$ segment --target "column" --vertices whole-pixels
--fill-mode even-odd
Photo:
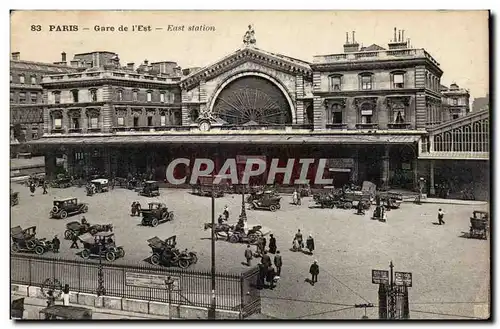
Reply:
[[[382,158],[381,178],[382,188],[386,189],[389,188],[389,158],[390,160],[389,151],[389,145],[385,145],[384,148],[384,154]]]
[[[67,154],[66,161],[66,169],[69,175],[74,175],[75,173],[75,160],[74,149],[69,147],[68,146],[66,153]]]
[[[54,179],[55,178],[56,164],[56,154],[50,151],[46,152],[44,156],[45,160],[45,169],[46,177],[50,180]]]
[[[356,146],[353,152],[354,165],[353,166],[351,174],[351,181],[353,184],[357,184],[359,177],[359,172],[358,174],[359,168],[359,150],[357,146]]]
[[[110,172],[112,177],[114,177],[119,176],[117,171],[118,171],[117,151],[117,150],[113,148],[109,150],[110,162]]]
[[[412,166],[413,168],[413,174],[414,190],[417,191],[418,191],[418,160],[416,154],[415,157],[413,160]]]
[[[87,109],[83,108],[81,110],[81,114],[82,126],[81,124],[82,132],[85,133],[86,133],[88,128],[88,119],[87,115],[86,110]]]
[[[430,191],[429,189],[430,195],[435,195],[434,177],[434,160],[430,160]]]

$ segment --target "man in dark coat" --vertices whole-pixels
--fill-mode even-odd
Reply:
[[[270,289],[272,289],[275,287],[275,283],[274,280],[276,276],[276,272],[273,266],[272,265],[268,267],[267,274],[266,273],[267,278],[266,278],[267,280],[270,284]]]
[[[319,265],[317,264],[317,260],[315,260],[313,264],[310,267],[309,273],[310,273],[312,277],[311,278],[311,284],[313,285],[317,282],[318,278],[319,270]]]
[[[276,243],[276,239],[275,239],[273,234],[270,234],[269,247],[269,252],[273,254],[276,252],[277,247]]]
[[[264,253],[267,243],[267,241],[265,237],[262,237],[262,250]]]
[[[261,289],[262,288],[264,287],[266,274],[267,270],[266,266],[262,263],[262,262],[258,264],[259,270],[259,274],[257,284],[257,288]]]
[[[43,190],[43,194],[47,194],[48,192],[47,193],[47,188],[48,186],[47,181],[44,181],[42,186]]]
[[[60,252],[59,251],[60,245],[60,241],[57,236],[58,235],[55,235],[52,241],[53,247],[53,251],[56,253]]]
[[[280,256],[280,251],[278,250],[274,258],[274,264],[276,268],[277,276],[281,276],[282,258],[281,254]]]
[[[253,253],[250,245],[247,245],[247,249],[245,250],[244,254],[246,261],[247,266],[251,266],[251,261],[253,257]]]
[[[309,235],[306,241],[306,247],[309,251],[312,254],[315,248],[314,241],[313,237],[310,235]]]
[[[268,267],[272,265],[270,257],[267,253],[268,252],[264,251],[262,257],[262,261],[261,259],[262,264],[263,264]]]
[[[32,182],[30,185],[30,191],[32,196],[34,195],[36,188],[34,183]]]

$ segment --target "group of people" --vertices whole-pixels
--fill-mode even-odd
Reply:
[[[299,228],[292,242],[292,251],[303,251],[304,247],[304,242],[302,233]],[[310,234],[306,240],[305,247],[310,252],[308,253],[312,255],[314,250],[315,250],[315,245],[314,240],[311,234]]]
[[[37,185],[35,181],[30,179],[30,181],[28,181],[28,186],[32,197],[33,196],[34,196],[36,189]],[[41,194],[47,194],[48,183],[47,181],[43,181],[42,185],[43,193]]]
[[[141,206],[139,202],[135,201],[134,201],[131,206],[131,216],[140,216],[141,214]]]
[[[300,192],[297,191],[297,189],[295,189],[292,195],[292,204],[300,206],[301,204],[301,196]]]

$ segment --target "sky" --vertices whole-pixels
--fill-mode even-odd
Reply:
[[[356,41],[367,47],[373,43],[385,47],[393,37],[394,27],[405,32],[405,38],[410,38],[412,47],[426,49],[440,64],[443,71],[442,84],[448,85],[454,82],[470,90],[471,99],[486,96],[489,88],[489,54],[488,11],[217,11],[115,11],[16,11],[11,14],[11,52],[19,51],[23,60],[46,62],[60,61],[62,51],[66,52],[69,60],[77,53],[105,50],[118,53],[123,66],[128,62],[141,63],[146,59],[152,62],[168,60],[177,62],[181,67],[205,66],[242,47],[242,38],[249,24],[253,24],[258,48],[312,62],[314,55],[342,53],[346,32],[355,31]],[[49,31],[51,25],[78,25],[78,31]],[[189,31],[189,26],[214,26],[216,31]],[[133,25],[151,26],[151,31],[131,31]],[[94,26],[113,27],[116,31],[94,32]],[[168,31],[170,26],[184,26],[184,30]],[[129,32],[118,31],[120,26],[128,27]]]

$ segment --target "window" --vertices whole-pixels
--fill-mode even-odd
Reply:
[[[453,121],[454,120],[459,118],[459,114],[453,114],[452,117]]]
[[[393,76],[393,88],[395,89],[400,88],[404,88],[404,73],[394,73]]]
[[[73,102],[77,103],[78,101],[79,103],[79,91],[77,90],[72,90],[71,93],[73,98]]]
[[[62,127],[62,118],[56,117],[53,119],[54,129],[61,129]]]
[[[118,116],[117,121],[118,126],[124,126],[125,124],[125,122],[124,117],[119,117]]]
[[[59,104],[60,102],[60,93],[59,91],[55,91],[54,93],[53,91],[54,102],[55,104]]]
[[[341,124],[342,122],[342,106],[339,104],[333,104],[331,108],[331,113],[330,122],[333,124]]]
[[[90,91],[89,89],[90,101],[93,102],[97,102],[97,90],[95,89],[91,89]]]
[[[147,125],[149,126],[153,126],[153,118],[152,116],[148,116],[147,119]]]
[[[147,92],[147,102],[151,102],[152,100],[152,92]]]
[[[165,93],[161,92],[163,93],[160,93],[160,102],[163,103],[165,102]]]
[[[455,98],[453,100],[453,105],[456,105],[454,106],[458,105],[458,100],[459,99]]]
[[[37,93],[30,93],[31,103],[37,103],[38,99],[38,97]]]
[[[36,77],[37,76],[31,76],[31,84],[33,85],[37,84]]]
[[[24,84],[25,83],[25,79],[24,75],[20,75],[19,78],[20,84]]]
[[[341,76],[330,76],[329,79],[329,87],[331,91],[340,91],[341,89]]]
[[[15,96],[14,92],[11,91],[10,94],[10,102],[14,102],[15,98]]]
[[[80,128],[80,124],[79,124],[80,122],[78,117],[73,117],[71,121],[71,128],[74,129],[78,129]]]
[[[122,90],[118,90],[117,93],[117,101],[122,101],[123,99],[123,92]]]
[[[367,103],[363,103],[361,106],[361,123],[364,124],[371,124],[372,122],[373,112],[373,108],[371,104]]]
[[[136,90],[134,90],[132,96],[132,100],[134,101],[138,101],[138,91]]]
[[[166,115],[163,113],[160,118],[160,126],[166,126]]]
[[[89,128],[94,129],[98,128],[98,120],[99,118],[95,116],[94,116],[90,118],[89,124]]]
[[[371,90],[372,88],[372,75],[370,75],[366,74],[361,76],[361,89],[364,90]]]
[[[74,154],[74,158],[76,161],[83,160],[83,152],[75,152]]]
[[[19,102],[22,103],[26,103],[26,93],[24,92],[20,92],[19,95]]]
[[[402,104],[398,104],[393,107],[393,108],[392,122],[396,124],[401,124],[405,123],[405,106]]]
[[[174,103],[174,98],[175,98],[173,93],[172,92],[168,92],[167,95],[167,103]]]
[[[133,125],[134,127],[138,127],[139,125],[139,119],[138,117],[134,117],[133,120]]]

